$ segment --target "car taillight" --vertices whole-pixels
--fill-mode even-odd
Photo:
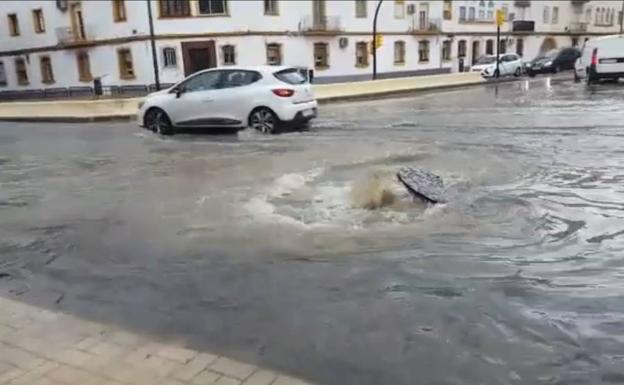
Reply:
[[[594,66],[598,64],[598,57],[597,55],[598,49],[596,48],[595,47],[592,53],[591,60],[591,65],[595,65]]]
[[[278,89],[273,89],[272,92],[276,95],[282,97],[289,97],[293,95],[295,91],[292,89],[280,88],[276,88]]]

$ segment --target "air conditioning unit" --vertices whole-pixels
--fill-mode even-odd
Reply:
[[[339,47],[342,48],[346,48],[348,45],[348,38],[346,37],[343,37],[339,38]]]
[[[406,11],[408,15],[412,15],[416,13],[416,8],[415,4],[409,4],[407,5],[407,9]]]
[[[68,7],[68,0],[56,0],[56,7],[61,11],[67,11]]]

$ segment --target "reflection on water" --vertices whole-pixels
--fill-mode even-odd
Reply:
[[[0,291],[49,306],[63,292],[63,310],[160,334],[188,337],[189,344],[220,351],[327,384],[401,384],[424,383],[461,384],[616,383],[624,378],[624,221],[624,156],[619,141],[624,135],[624,92],[617,85],[587,90],[580,84],[538,80],[385,101],[325,106],[311,130],[270,137],[247,131],[229,137],[179,136],[164,139],[120,125],[112,127],[51,126],[44,129],[26,125],[4,126],[0,146],[0,273]],[[448,188],[448,203],[429,207],[414,201],[393,177],[397,169],[410,164],[440,174]]]

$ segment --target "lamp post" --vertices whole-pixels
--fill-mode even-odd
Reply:
[[[146,0],[147,8],[148,11],[149,27],[150,40],[151,46],[154,77],[156,90],[160,90],[160,84],[158,68],[158,64],[156,47],[155,42],[154,27],[152,13],[151,0]]]
[[[377,57],[376,53],[377,49],[376,44],[377,46],[377,21],[379,10],[383,0],[379,0],[377,4],[374,16],[373,23],[373,30],[372,37],[373,39],[372,44],[373,66],[373,75],[372,77],[374,81],[377,76]]]

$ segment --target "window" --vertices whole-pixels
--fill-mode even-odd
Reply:
[[[443,61],[447,61],[451,60],[451,41],[449,40],[444,40],[442,44],[442,59]]]
[[[6,86],[7,84],[7,80],[5,68],[3,62],[0,62],[0,86]]]
[[[196,75],[192,77],[179,85],[183,88],[185,92],[192,92],[210,90],[218,88],[221,78],[223,71],[213,70],[214,71],[203,72]]]
[[[355,0],[356,13],[356,17],[359,18],[366,18],[367,16],[367,0]]]
[[[54,79],[51,61],[49,56],[43,56],[41,57],[40,58],[40,63],[41,77],[42,83],[48,84],[53,83],[54,83]]]
[[[112,4],[113,10],[113,18],[114,22],[121,22],[126,21],[126,15],[125,0],[113,0],[111,4]]]
[[[16,58],[15,61],[15,67],[17,79],[19,85],[28,85],[29,83],[27,70],[26,65],[24,59],[20,58]]]
[[[90,63],[88,54],[85,52],[81,52],[77,54],[77,60],[79,75],[79,81],[91,81],[92,77],[90,69]]]
[[[465,21],[466,19],[466,7],[464,6],[460,6],[459,9],[459,20],[461,21]]]
[[[550,21],[550,10],[549,6],[544,6],[543,11],[543,24],[548,24]]]
[[[524,42],[522,38],[518,38],[517,40],[516,38],[516,54],[520,56],[523,56],[524,44]],[[577,40],[577,45],[578,43],[578,38]],[[573,40],[574,42],[574,37]],[[574,46],[574,43],[573,44]]]
[[[279,15],[278,5],[278,1],[276,0],[264,0],[264,14],[267,15]]]
[[[460,40],[458,43],[458,56],[459,58],[463,58],[466,57],[466,41],[464,40]]]
[[[190,8],[190,4],[189,0],[159,0],[160,18],[175,17],[186,17],[191,15]]]
[[[494,18],[494,14],[492,10],[488,10],[487,13],[487,19],[489,20]]]
[[[235,65],[236,63],[235,46],[231,45],[225,45],[221,47],[222,55],[222,60],[224,65]]]
[[[41,9],[36,9],[32,11],[33,16],[33,20],[35,33],[44,33],[45,31],[45,23],[43,13]]]
[[[490,55],[494,54],[494,40],[490,39],[489,38],[486,42],[486,52],[484,52],[488,55]]]
[[[597,8],[595,18],[595,23],[596,25],[600,24],[600,19],[601,9],[599,8]]]
[[[120,77],[122,79],[135,79],[135,74],[133,66],[132,55],[130,49],[126,48],[122,48],[117,50],[118,58],[118,62]]]
[[[20,34],[18,21],[17,16],[16,14],[8,14],[8,23],[10,34],[10,36],[17,36]]]
[[[218,87],[219,89],[224,88],[230,88],[243,86],[251,84],[261,79],[262,77],[259,73],[254,71],[240,70],[229,70],[225,71],[221,71],[222,75]]]
[[[166,67],[177,67],[177,60],[176,49],[172,47],[165,47],[162,52],[163,54],[163,66]]]
[[[298,69],[292,68],[275,72],[274,76],[281,81],[292,85],[303,84],[307,82],[307,79],[304,75],[300,73]]]
[[[367,43],[365,42],[357,42],[356,45],[356,67],[364,67],[368,66],[368,52]]]
[[[405,42],[403,41],[396,41],[394,44],[394,63],[397,64],[404,64],[405,62]]]
[[[479,9],[478,18],[482,20],[485,19],[485,14],[486,16],[485,9]]]
[[[443,7],[443,16],[444,20],[451,20],[452,18],[452,4],[450,0],[444,0]]]
[[[468,18],[469,21],[474,21],[475,19],[475,8],[473,7],[469,7]]]
[[[281,65],[282,61],[281,46],[280,44],[272,43],[271,44],[267,44],[266,48],[267,56],[267,64],[272,65]]]
[[[395,0],[394,3],[394,15],[396,19],[403,19],[405,16],[405,1],[403,0]]]
[[[321,69],[329,67],[328,52],[328,47],[327,43],[314,43],[314,64],[316,69]]]
[[[555,6],[552,10],[552,24],[558,24],[559,20],[559,8]]]
[[[203,15],[223,15],[227,14],[227,0],[199,0],[199,13]]]
[[[419,62],[428,62],[429,60],[429,41],[427,40],[421,40],[423,41],[419,41],[419,47],[418,51],[419,57]]]

